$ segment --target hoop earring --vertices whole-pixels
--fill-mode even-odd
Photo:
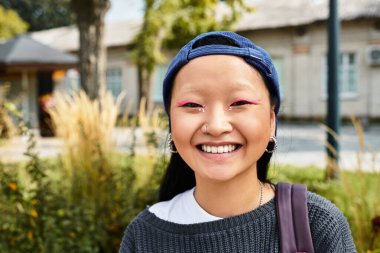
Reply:
[[[171,153],[178,153],[178,152],[175,146],[174,142],[172,138],[172,134],[170,133],[169,132],[168,137],[167,144],[168,148]]]
[[[270,137],[270,142],[269,140],[268,146],[265,150],[265,152],[269,153],[270,154],[274,153],[277,149],[278,147],[276,138],[273,136],[274,137]],[[269,147],[272,149],[268,150],[268,148]]]

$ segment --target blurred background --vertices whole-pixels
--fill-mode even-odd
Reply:
[[[170,60],[184,44],[199,33],[215,30],[232,30],[248,38],[271,54],[279,76],[282,101],[278,130],[279,149],[273,157],[270,171],[273,182],[284,181],[307,184],[309,188],[334,202],[348,218],[359,252],[380,252],[380,117],[380,0],[346,0],[336,1],[338,9],[338,81],[339,131],[331,131],[325,120],[329,112],[328,101],[328,24],[331,1],[327,0],[227,0],[223,1],[213,0],[182,1],[168,0],[0,0],[0,252],[117,252],[124,229],[137,213],[157,200],[157,192],[169,154],[166,146],[167,120],[162,108],[162,82]],[[329,132],[339,144],[339,148],[330,145],[325,138]],[[337,161],[332,167],[326,151],[336,154]]]

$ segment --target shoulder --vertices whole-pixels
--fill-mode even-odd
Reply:
[[[124,232],[124,235],[121,242],[120,247],[119,253],[134,252],[135,250],[135,238],[141,231],[149,222],[150,217],[149,219],[150,214],[147,208],[146,209],[142,211],[131,221],[127,227]]]
[[[332,202],[321,196],[309,191],[307,195],[310,227],[312,234],[314,246],[317,252],[356,252],[351,233],[347,220],[343,214]]]
[[[339,209],[329,200],[317,194],[312,192],[308,192],[307,195],[307,201],[309,212],[309,216],[312,215],[312,217],[316,219],[316,220],[329,218],[330,219],[338,219],[342,217],[343,215]]]

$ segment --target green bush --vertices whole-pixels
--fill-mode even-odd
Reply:
[[[309,190],[317,193],[325,197],[334,203],[344,214],[347,218],[350,225],[358,252],[380,252],[380,244],[379,227],[376,228],[373,220],[377,217],[380,217],[380,199],[378,194],[380,191],[380,174],[373,172],[364,172],[359,170],[355,171],[341,171],[341,180],[331,181],[325,180],[325,171],[315,167],[301,168],[293,166],[278,166],[272,170],[271,178],[276,182],[283,181],[294,183],[299,183],[306,184]]]
[[[0,164],[0,252],[4,253],[33,252],[39,253],[72,252],[80,253],[95,252],[117,252],[120,244],[124,229],[134,216],[148,205],[157,201],[159,183],[165,162],[161,158],[154,163],[150,174],[145,174],[146,178],[138,180],[134,169],[136,157],[126,155],[110,154],[110,158],[104,164],[111,173],[102,179],[104,183],[96,182],[105,196],[82,196],[86,199],[73,199],[73,193],[77,190],[68,177],[64,175],[62,159],[48,160],[40,160],[37,155],[33,153],[34,141],[30,138],[30,146],[27,153],[29,160],[26,164],[8,165]]]
[[[107,204],[102,206],[99,212],[99,203],[96,197],[80,202],[73,202],[69,179],[64,177],[61,169],[63,165],[61,159],[47,160],[41,160],[31,151],[27,152],[30,159],[28,163],[9,166],[0,164],[0,252],[52,252],[117,252],[124,229],[137,213],[157,201],[159,184],[167,162],[165,158],[133,156],[126,154],[112,154],[108,163],[109,169],[113,172],[107,182],[107,188],[103,188],[107,197]],[[320,194],[335,203],[347,217],[351,227],[358,252],[377,252],[380,248],[380,240],[372,227],[372,219],[380,214],[380,200],[376,195],[379,191],[379,175],[375,173],[351,172],[342,172],[340,181],[324,181],[325,174],[323,170],[314,167],[304,168],[299,168],[292,166],[278,166],[271,170],[271,177],[274,182],[282,181],[307,184],[309,190]],[[144,162],[151,169],[142,173]]]

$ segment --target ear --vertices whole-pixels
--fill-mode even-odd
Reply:
[[[273,107],[270,113],[270,135],[271,137],[275,136],[276,130],[276,126],[277,122],[276,121],[276,116],[274,111],[274,107]]]

